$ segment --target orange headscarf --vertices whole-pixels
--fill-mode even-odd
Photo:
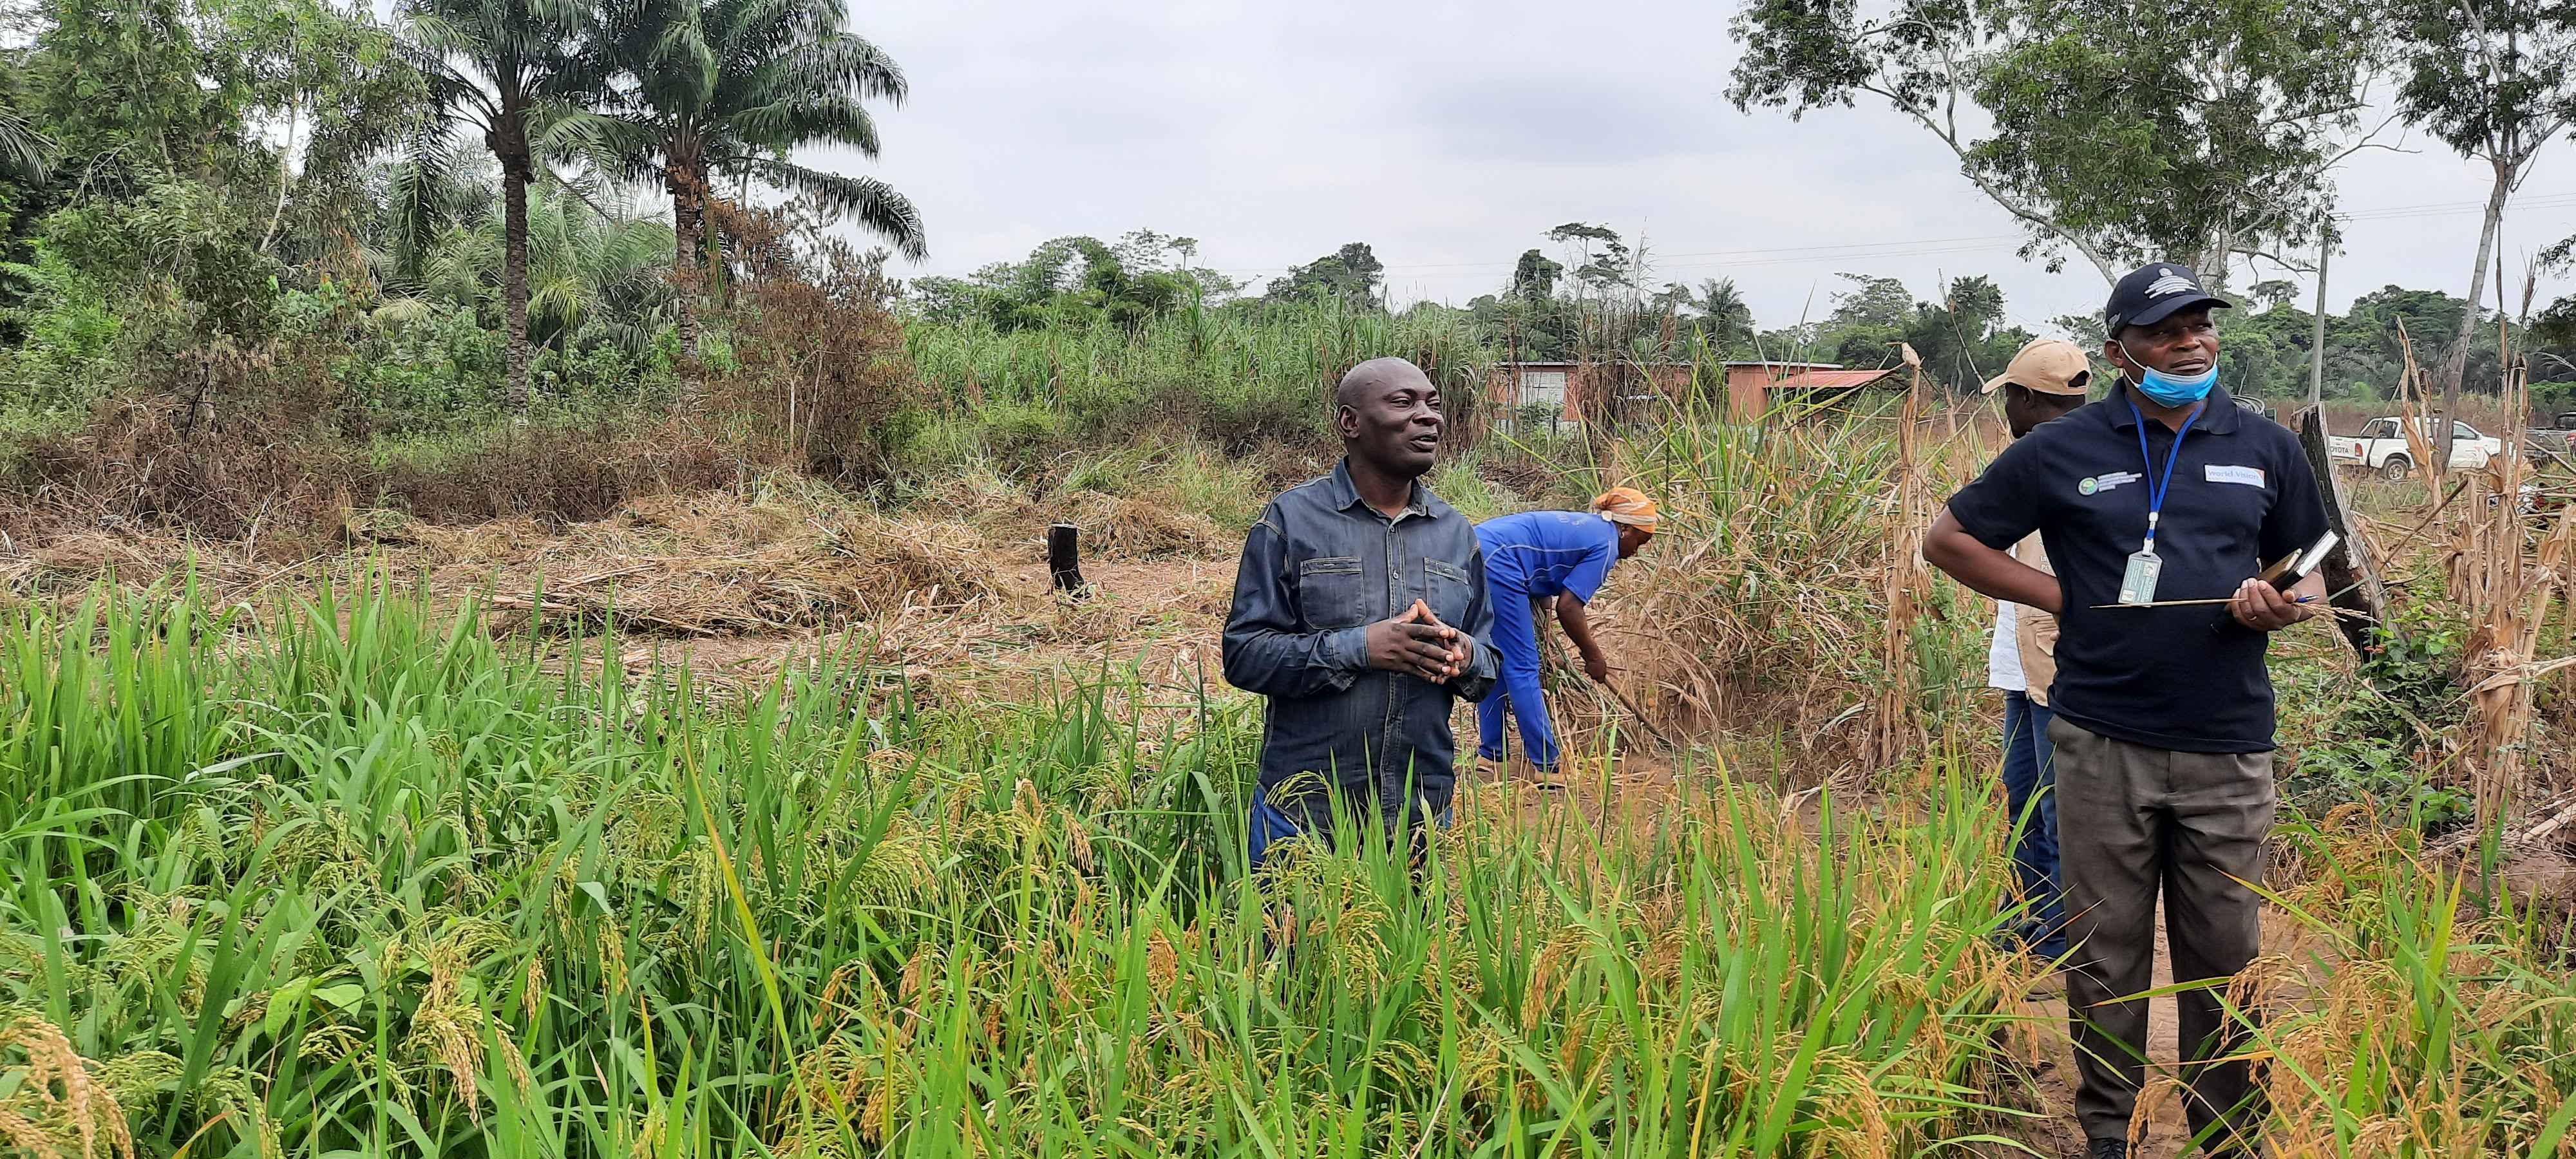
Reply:
[[[1654,500],[1637,490],[1625,487],[1615,487],[1594,498],[1592,506],[1614,522],[1636,526],[1650,533],[1656,530],[1659,522],[1658,507]]]

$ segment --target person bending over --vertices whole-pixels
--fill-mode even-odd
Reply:
[[[1639,492],[1622,486],[1596,497],[1591,512],[1535,511],[1499,517],[1476,526],[1495,618],[1493,643],[1501,658],[1500,685],[1479,702],[1479,759],[1498,763],[1505,760],[1505,706],[1517,718],[1524,750],[1542,783],[1553,783],[1560,753],[1542,695],[1538,601],[1552,601],[1558,620],[1583,657],[1585,672],[1594,681],[1606,681],[1611,666],[1590,630],[1585,611],[1614,561],[1632,556],[1651,539],[1660,520],[1655,502]]]
[[[1433,466],[1444,430],[1438,390],[1418,368],[1403,359],[1383,358],[1356,365],[1338,385],[1335,420],[1346,454],[1330,474],[1284,491],[1269,504],[1247,534],[1221,647],[1224,676],[1231,684],[1267,698],[1264,740],[1249,828],[1250,862],[1260,867],[1282,840],[1302,836],[1330,844],[1336,804],[1391,836],[1410,831],[1419,843],[1426,825],[1447,819],[1453,789],[1454,741],[1449,722],[1455,699],[1479,700],[1498,671],[1481,553],[1468,520],[1417,481]]]

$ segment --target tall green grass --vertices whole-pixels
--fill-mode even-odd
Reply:
[[[182,589],[16,614],[0,629],[0,1043],[0,1105],[77,1154],[81,1127],[43,1058],[57,1029],[90,1089],[114,1096],[140,1153],[467,1155],[1382,1155],[1894,1154],[1977,1131],[2013,974],[1989,943],[1997,906],[1990,803],[1951,777],[1922,808],[1828,814],[1820,833],[1714,773],[1694,774],[1671,807],[1594,822],[1571,810],[1525,820],[1497,800],[1467,802],[1418,882],[1401,858],[1302,856],[1266,882],[1245,876],[1240,821],[1259,725],[1243,701],[1116,677],[1070,683],[1038,702],[932,715],[911,706],[900,675],[827,653],[750,696],[713,697],[679,672],[622,677],[614,641],[574,640],[544,656],[375,588],[338,592],[283,618],[209,608]]]
[[[1002,331],[981,317],[953,323],[914,319],[905,328],[911,359],[923,381],[972,436],[1000,448],[1155,427],[1190,431],[1237,446],[1264,441],[1323,442],[1332,389],[1347,368],[1369,358],[1398,355],[1415,361],[1440,385],[1453,423],[1473,424],[1491,354],[1454,312],[1431,310],[1394,314],[1327,301],[1286,305],[1246,302],[1220,307],[1191,303],[1132,329],[1103,319],[1088,325]],[[921,440],[933,446],[960,441],[958,433],[935,426]]]

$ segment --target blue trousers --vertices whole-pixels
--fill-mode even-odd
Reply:
[[[1489,575],[1490,597],[1496,619],[1492,642],[1501,659],[1500,678],[1478,706],[1480,759],[1497,762],[1506,758],[1504,729],[1506,706],[1518,722],[1523,746],[1532,764],[1541,770],[1554,770],[1560,754],[1540,688],[1540,645],[1531,594],[1508,578]]]
[[[1302,838],[1315,840],[1328,849],[1334,847],[1335,835],[1331,826],[1309,828],[1275,802],[1268,787],[1256,786],[1249,808],[1248,839],[1249,868],[1257,870],[1265,866],[1274,850],[1286,842]],[[1411,828],[1411,856],[1418,869],[1426,850],[1428,833],[1424,825],[1414,824]],[[1430,825],[1446,830],[1451,823],[1451,810],[1444,809],[1428,820]]]
[[[2024,693],[2007,692],[2005,701],[2003,781],[2014,826],[2008,843],[2023,901],[2029,903],[2026,914],[2016,925],[2016,932],[2033,953],[2052,960],[2065,956],[2067,948],[2062,898],[2058,814],[2052,747],[2047,734],[2053,714],[2046,706],[2032,703]]]

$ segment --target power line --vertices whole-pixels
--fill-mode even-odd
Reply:
[[[1899,241],[1650,254],[1655,270],[1675,272],[1814,263],[1824,261],[1865,261],[1994,251],[2008,244],[2017,248],[2029,238],[2016,234]],[[2484,211],[2484,200],[2389,206],[2333,214],[2335,220],[2349,222],[2391,220]],[[1422,276],[1421,271],[1494,271],[1516,267],[1516,259],[1507,261],[1402,264],[1383,267],[1390,276],[1400,273]],[[2576,207],[2576,194],[2544,194],[2515,199],[2508,209],[2531,210]],[[1231,275],[1256,276],[1285,273],[1282,267],[1220,269],[1215,272]],[[1462,273],[1428,275],[1434,278],[1470,276]],[[1682,261],[1678,259],[1717,259],[1706,261]]]

